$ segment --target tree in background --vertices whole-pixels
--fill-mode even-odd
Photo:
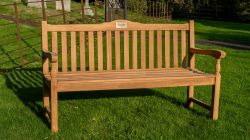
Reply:
[[[167,1],[173,2],[174,7],[173,11],[173,15],[176,17],[188,17],[197,16],[197,14],[195,12],[199,10],[201,7],[205,7],[214,8],[215,10],[219,10],[221,11],[220,14],[221,18],[225,19],[242,21],[245,22],[250,22],[250,0],[164,0]]]

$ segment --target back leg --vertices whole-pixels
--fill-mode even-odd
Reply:
[[[192,109],[193,107],[193,102],[191,102],[190,98],[193,98],[194,96],[194,86],[188,86],[187,95],[187,104],[188,108]]]
[[[48,87],[45,82],[44,80],[43,85],[43,107],[45,111],[45,116],[49,117],[47,116],[49,116],[48,112],[50,108],[50,91]]]

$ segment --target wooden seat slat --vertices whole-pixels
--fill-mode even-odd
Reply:
[[[58,82],[59,87],[58,90],[59,91],[65,92],[70,91],[85,91],[104,90],[127,89],[146,88],[150,88],[169,87],[186,86],[195,85],[199,86],[204,85],[213,85],[215,81],[214,77],[205,77],[207,78],[201,77],[182,77],[178,78],[174,77],[176,78],[148,78],[128,79],[122,79],[116,80],[118,79],[110,80],[88,80],[80,82],[78,81],[66,81]]]
[[[193,78],[197,77],[204,78],[214,77],[213,75],[209,75],[191,74],[171,74],[173,75],[167,74],[168,75],[160,74],[144,75],[146,74],[142,75],[139,75],[141,76],[135,75],[105,75],[99,76],[93,75],[95,76],[90,76],[90,75],[85,77],[81,75],[77,75],[70,77],[68,75],[64,77],[61,77],[60,74],[57,78],[58,82],[65,81],[74,81],[78,82],[82,81],[99,80],[116,80],[118,81],[124,79],[128,79],[132,80],[137,79],[149,78],[154,79],[160,79],[158,78],[169,80],[169,78],[175,79],[182,78],[189,78],[193,77]],[[46,77],[46,78],[49,82],[51,78],[50,77]]]
[[[73,81],[74,85],[76,85],[76,84],[80,85],[84,85],[86,83],[93,83],[108,86],[105,88],[111,88],[112,84],[118,83],[123,84],[125,84],[129,82],[140,83],[145,83],[143,84],[151,83],[150,87],[154,86],[158,87],[159,86],[153,82],[155,82],[160,81],[164,83],[164,82],[169,84],[170,85],[165,85],[165,87],[171,86],[175,82],[182,82],[182,84],[186,84],[186,85],[190,83],[190,80],[197,84],[201,85],[204,84],[212,84],[214,81],[215,76],[210,74],[198,73],[191,71],[187,70],[183,70],[182,73],[169,70],[159,72],[157,71],[145,71],[130,73],[122,72],[98,73],[91,73],[91,72],[87,74],[82,73],[77,75],[61,75],[59,74],[57,75],[58,85],[62,84],[63,85],[72,84]],[[51,79],[49,74],[45,76],[48,81]],[[89,87],[84,86],[80,89],[83,90],[86,88],[89,89]],[[98,90],[100,89],[96,87],[92,89],[90,90]],[[63,87],[62,91],[66,90],[64,86],[60,86],[58,87]],[[104,83],[110,83],[110,85],[106,84],[101,84]],[[122,87],[126,89],[128,89],[123,85]],[[102,87],[101,87],[102,90],[104,88]],[[131,88],[134,86],[130,87]]]
[[[196,71],[192,70],[191,70],[187,68],[183,69],[184,68],[173,68],[169,69],[160,69],[156,70],[156,69],[149,70],[145,69],[147,70],[140,69],[134,70],[125,70],[109,71],[103,71],[108,74],[113,73],[125,73],[127,74],[134,73],[147,71],[148,72],[153,72],[157,71],[159,73],[165,73],[169,71],[170,70],[177,73],[189,72],[192,71],[196,73],[199,73],[204,74],[204,72],[202,72],[195,70]],[[77,75],[81,74],[82,75],[95,74],[99,75],[97,74],[102,74],[103,72],[95,71],[87,71],[85,72],[58,72],[58,74],[63,75]],[[47,74],[45,75],[49,75],[51,74]]]
[[[173,78],[171,79],[186,78],[195,77],[206,78],[210,78],[215,76],[213,75],[204,73],[182,69],[184,70],[176,71],[169,70],[155,71],[136,71],[128,73],[129,72],[111,72],[107,73],[107,72],[98,73],[94,72],[73,74],[58,74],[57,77],[58,82],[65,81],[78,81],[99,80],[113,80],[115,79],[119,81],[119,79],[134,79],[146,79],[150,78],[152,79],[150,80],[162,78],[165,79]],[[49,80],[51,79],[50,75],[45,75],[46,79]]]

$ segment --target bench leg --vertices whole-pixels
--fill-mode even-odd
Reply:
[[[213,87],[212,103],[212,114],[213,120],[218,120],[219,105],[220,91],[221,76],[219,75],[216,76],[216,81],[214,86]]]
[[[44,115],[49,121],[50,117],[50,94],[49,96],[50,92],[48,87],[45,83],[44,81],[43,86],[43,105]]]
[[[43,87],[43,107],[45,108],[49,108],[49,90],[46,84],[44,82]]]
[[[189,99],[192,98],[194,97],[194,86],[188,86],[187,95],[187,104],[188,108],[192,109],[193,107],[193,102]]]
[[[51,81],[51,131],[53,132],[57,132],[58,130],[58,99],[57,86],[55,81]]]

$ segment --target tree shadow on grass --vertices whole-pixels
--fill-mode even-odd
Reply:
[[[5,74],[6,82],[7,86],[11,89],[13,90],[16,95],[23,103],[26,106],[42,121],[46,124],[48,128],[50,127],[50,123],[43,114],[42,99],[42,85],[43,81],[42,80],[43,78],[42,73],[40,69],[21,69],[19,70],[13,70]],[[129,90],[123,90],[101,91],[78,92],[75,92],[71,94],[67,93],[59,95],[59,100],[61,99],[66,100],[89,99],[111,98],[128,97],[156,96],[163,99],[179,107],[186,107],[186,103],[177,98],[170,95],[168,95],[158,91],[149,89],[133,89]],[[197,110],[192,110],[193,113],[199,116],[205,116],[209,117],[209,115],[203,112],[201,112]]]

